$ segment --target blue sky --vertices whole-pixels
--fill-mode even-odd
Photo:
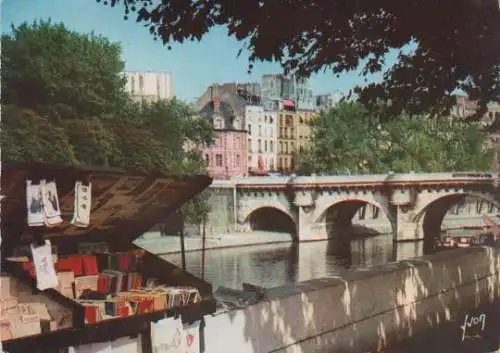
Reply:
[[[18,25],[24,22],[31,22],[36,19],[51,20],[56,23],[63,22],[69,29],[85,33],[95,32],[122,44],[123,56],[127,70],[155,70],[172,72],[174,93],[180,99],[190,101],[201,95],[208,85],[215,82],[240,82],[259,81],[263,73],[277,73],[282,71],[279,65],[274,63],[257,63],[254,67],[252,74],[247,73],[247,56],[245,50],[238,59],[236,54],[243,44],[228,36],[225,28],[214,29],[199,42],[192,42],[172,45],[172,50],[168,50],[160,41],[154,41],[147,28],[135,22],[135,18],[124,21],[122,8],[111,8],[98,3],[94,0],[2,0],[2,33],[10,32],[11,24]],[[329,72],[311,77],[311,85],[316,94],[338,91],[345,93],[357,84],[363,84],[364,80],[356,71],[336,77]],[[372,76],[370,80],[376,79],[381,76]]]

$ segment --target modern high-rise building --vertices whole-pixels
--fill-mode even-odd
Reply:
[[[342,98],[342,94],[339,92],[335,92],[331,93],[316,95],[314,97],[315,104],[314,108],[318,113],[321,112],[327,111],[334,107],[339,103]]]
[[[267,74],[262,76],[262,103],[265,110],[272,111],[277,111],[279,108],[279,104],[285,99],[293,100],[298,108],[311,109],[314,107],[313,92],[309,85],[308,80],[297,79],[293,76],[287,76],[283,74]]]
[[[124,75],[126,79],[126,84],[125,89],[136,101],[154,102],[162,100],[168,100],[173,98],[173,92],[171,74],[167,72],[141,71],[125,71]]]

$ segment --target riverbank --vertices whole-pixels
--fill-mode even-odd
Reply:
[[[256,231],[252,232],[241,232],[227,233],[216,236],[206,236],[205,250],[210,250],[245,247],[249,246],[292,243],[292,239],[290,235],[286,233],[261,231]],[[163,236],[158,232],[150,232],[145,234],[142,238],[137,239],[134,243],[150,252],[158,255],[177,254],[181,253],[181,244],[180,237],[172,236]],[[371,228],[372,233],[367,233],[366,228],[359,227],[359,228],[354,227],[351,233],[352,240],[359,239],[381,235],[390,234],[388,230],[383,227],[376,229]],[[200,252],[203,248],[202,238],[197,236],[185,237],[185,252]],[[463,234],[464,228],[449,228],[448,234]]]
[[[205,249],[217,249],[243,247],[247,246],[282,243],[292,243],[291,237],[288,233],[270,232],[260,232],[259,231],[246,233],[232,233],[222,234],[216,237],[212,236],[206,238]],[[157,255],[173,254],[181,252],[181,245],[180,238],[171,236],[162,237],[159,232],[149,232],[133,243]],[[185,252],[192,252],[201,251],[203,246],[201,237],[185,237]]]
[[[206,353],[220,353],[237,351],[242,353],[285,352],[360,352],[414,353],[424,351],[431,353],[483,353],[495,351],[498,346],[498,318],[500,242],[492,246],[453,250],[373,267],[342,271],[341,274],[268,289],[264,300],[248,307],[205,317],[204,344]]]

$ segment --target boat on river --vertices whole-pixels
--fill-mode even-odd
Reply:
[[[437,241],[437,249],[466,248],[471,246],[475,246],[488,245],[493,244],[500,236],[500,225],[494,221],[491,217],[487,216],[483,216],[484,225],[480,231],[472,234],[465,234],[454,236],[447,235]],[[465,231],[468,228],[464,226],[463,230]]]

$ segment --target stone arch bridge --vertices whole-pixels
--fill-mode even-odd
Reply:
[[[364,217],[366,212],[372,217],[382,217],[387,219],[395,241],[409,241],[434,238],[440,235],[442,219],[450,209],[459,205],[467,198],[475,200],[476,209],[482,213],[497,214],[500,207],[500,195],[497,188],[497,175],[492,173],[469,173],[397,174],[345,176],[271,177],[257,177],[239,178],[221,182],[215,180],[211,187],[213,191],[222,188],[231,189],[234,215],[235,229],[244,231],[252,228],[265,229],[277,229],[288,232],[298,241],[307,241],[322,240],[341,234],[346,228],[351,226],[353,217]]]

